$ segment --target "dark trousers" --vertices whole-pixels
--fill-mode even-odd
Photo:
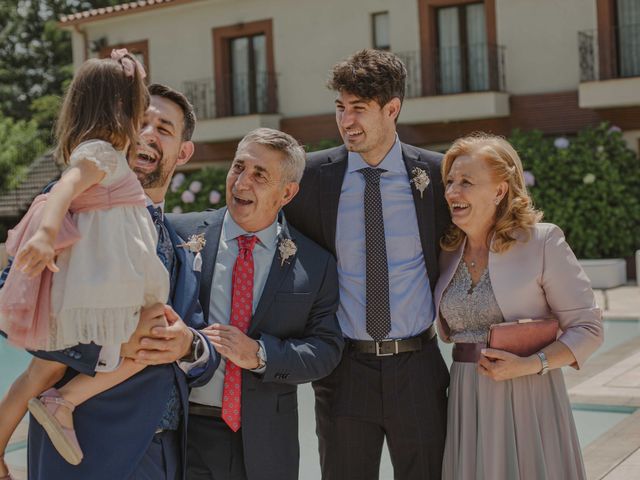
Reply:
[[[317,431],[323,480],[378,480],[381,453],[384,439],[386,438],[394,471],[394,478],[400,480],[440,480],[446,430],[447,412],[446,392],[449,382],[449,374],[435,339],[424,342],[422,350],[384,357],[354,352],[347,346],[340,363],[331,375],[315,383]]]
[[[187,480],[246,480],[247,476],[245,471],[241,429],[234,433],[222,419],[197,415],[189,415],[187,443]]]
[[[148,449],[134,472],[129,478],[129,480],[182,480],[182,468],[181,459],[182,453],[180,435],[179,431],[165,431],[155,435]]]

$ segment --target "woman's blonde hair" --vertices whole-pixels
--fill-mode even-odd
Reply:
[[[122,150],[129,144],[129,152],[135,152],[139,128],[149,101],[148,92],[139,68],[135,68],[133,74],[128,76],[125,72],[121,61],[110,59],[90,59],[83,63],[76,73],[66,93],[56,125],[57,145],[55,155],[58,161],[68,164],[71,152],[81,143],[90,139],[100,139],[110,142],[116,150]],[[134,60],[129,53],[124,56]]]
[[[525,238],[529,238],[531,227],[542,219],[542,213],[534,208],[526,188],[522,163],[516,151],[504,138],[484,133],[477,133],[457,139],[445,154],[441,167],[442,177],[445,181],[455,160],[461,156],[469,156],[475,159],[482,159],[491,170],[494,178],[500,182],[505,181],[508,186],[508,191],[497,206],[495,223],[490,232],[487,242],[493,237],[492,251],[500,253],[509,249],[516,241],[516,232],[524,232]],[[450,251],[457,250],[467,235],[457,226],[452,225],[441,240],[441,245],[444,250]]]

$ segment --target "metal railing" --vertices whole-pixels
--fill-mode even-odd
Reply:
[[[203,79],[183,81],[182,91],[192,104],[198,120],[202,120],[215,118],[215,107],[214,82],[212,78],[203,78]]]
[[[227,75],[223,77],[223,95],[217,97],[218,101],[223,101],[218,106],[217,112],[218,116],[232,116],[265,113],[276,113],[278,109],[276,89],[276,74],[269,72],[254,72],[256,73],[237,74]]]
[[[277,113],[278,108],[277,95],[276,74],[265,72],[257,72],[250,74],[223,75],[221,85],[216,85],[212,78],[184,81],[182,87],[183,91],[194,107],[198,119],[208,119],[231,116],[268,113]]]
[[[504,91],[505,87],[504,72],[504,47],[496,45],[484,44],[475,44],[450,47],[438,47],[434,54],[436,78],[436,94],[448,94],[489,91]]]
[[[578,42],[580,73],[581,82],[640,76],[640,24],[631,25],[612,28],[610,34],[602,35],[596,30],[586,30],[578,32]]]
[[[437,95],[489,91],[505,91],[504,62],[504,47],[497,45],[481,44],[450,47],[439,47],[423,55],[419,52],[400,52],[396,53],[404,63],[407,70],[405,97],[410,98],[431,95]],[[426,70],[427,78],[423,78],[422,62],[426,62],[430,66]]]
[[[395,52],[395,53],[405,65],[407,72],[405,87],[405,98],[414,98],[423,96],[421,64],[421,57],[419,52],[415,51],[410,51],[408,52]]]

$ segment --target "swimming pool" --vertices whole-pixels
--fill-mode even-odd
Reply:
[[[0,395],[3,395],[11,384],[27,365],[31,356],[23,351],[12,347],[8,345],[5,338],[0,336]]]
[[[612,318],[603,320],[604,330],[604,342],[596,354],[599,354],[610,350],[622,344],[635,337],[640,336],[640,319],[624,319]]]

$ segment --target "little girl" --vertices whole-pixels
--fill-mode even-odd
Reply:
[[[56,155],[69,166],[51,192],[37,197],[19,225],[8,234],[7,251],[15,257],[15,262],[0,293],[0,327],[11,344],[31,350],[59,350],[82,343],[93,342],[116,353],[136,329],[141,307],[166,302],[169,291],[169,274],[156,254],[156,230],[146,209],[144,192],[135,175],[129,168],[125,152],[135,153],[137,134],[148,100],[143,67],[125,49],[112,52],[111,59],[86,61],[78,70],[65,97],[56,129],[58,143]],[[70,463],[78,464],[83,458],[73,427],[72,411],[82,402],[122,382],[143,368],[130,359],[125,359],[115,371],[88,376],[80,374],[58,390],[51,388],[63,377],[66,367],[58,363],[35,358],[0,403],[0,455],[4,452],[11,435],[28,409],[46,431],[58,452]],[[11,478],[0,456],[0,480]]]

